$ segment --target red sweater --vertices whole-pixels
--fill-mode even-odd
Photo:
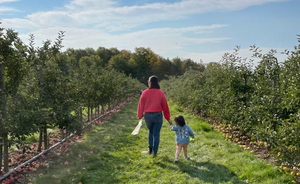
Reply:
[[[147,90],[143,91],[139,102],[137,115],[139,119],[143,118],[144,114],[142,113],[153,112],[163,112],[166,120],[170,120],[170,114],[168,104],[165,95],[163,91],[159,89],[145,89]]]

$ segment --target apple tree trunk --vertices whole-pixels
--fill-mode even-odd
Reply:
[[[1,137],[0,138],[0,174],[2,170],[2,164],[3,150],[3,146],[2,141],[3,141]]]
[[[41,152],[42,144],[43,136],[42,138],[43,132],[42,128],[40,128],[39,131],[39,142],[37,151],[40,152]]]
[[[45,121],[43,129],[44,133],[43,131],[44,137],[44,148],[45,150],[48,149],[48,142],[47,129],[47,124]]]

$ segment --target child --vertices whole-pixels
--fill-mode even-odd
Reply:
[[[185,160],[190,158],[187,155],[187,149],[189,142],[189,137],[190,135],[193,139],[194,138],[194,134],[191,128],[186,124],[183,116],[179,115],[180,116],[176,116],[174,120],[175,120],[177,126],[175,126],[171,125],[171,129],[172,131],[176,131],[176,139],[177,147],[175,157],[175,162],[178,162],[180,153],[182,148],[183,148]]]

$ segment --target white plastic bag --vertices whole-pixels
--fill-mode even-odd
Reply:
[[[135,128],[131,134],[133,135],[137,135],[139,132],[142,125],[142,119],[140,119],[138,124]]]

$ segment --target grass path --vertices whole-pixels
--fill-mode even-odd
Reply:
[[[136,111],[138,99],[136,99],[120,112],[114,115],[103,125],[94,127],[92,132],[85,135],[85,142],[73,144],[69,153],[56,163],[50,165],[43,175],[37,176],[33,179],[33,183],[41,184],[56,183],[68,183],[98,184],[107,183],[111,184],[120,183],[176,183],[180,184],[189,183],[210,183],[214,184],[223,183],[241,184],[248,183],[263,183],[267,184],[288,183],[292,183],[292,177],[279,171],[274,167],[258,159],[252,154],[243,150],[235,144],[225,141],[221,134],[211,129],[209,125],[200,118],[188,114],[171,102],[169,103],[172,116],[180,114],[184,115],[188,123],[194,131],[196,137],[195,142],[190,144],[188,151],[192,160],[188,161],[183,159],[182,154],[179,164],[173,163],[175,151],[175,133],[170,131],[168,123],[165,120],[161,133],[161,142],[158,155],[155,159],[140,152],[147,149],[147,129],[144,123],[139,135],[133,137],[130,133],[138,122],[136,115]],[[70,163],[67,165],[63,164],[66,160]],[[93,154],[89,153],[93,149]]]

